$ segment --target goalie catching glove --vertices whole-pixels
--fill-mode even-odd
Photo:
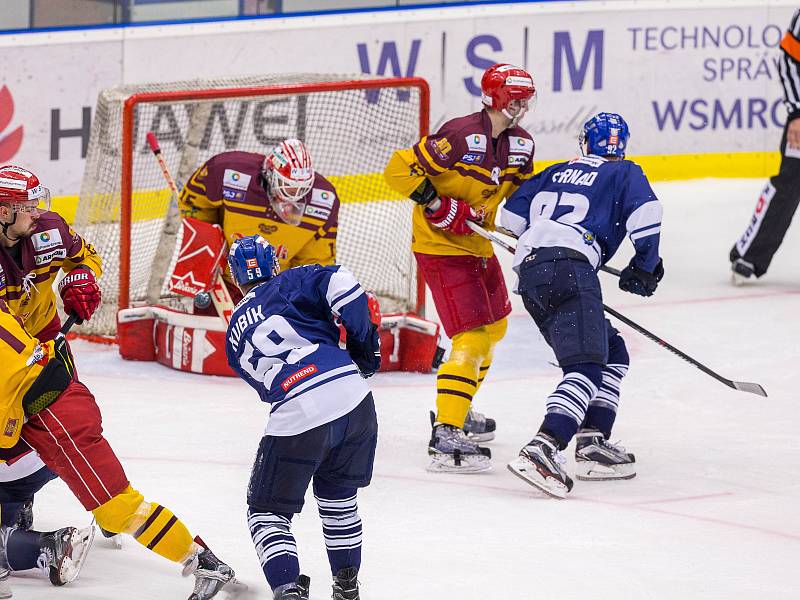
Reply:
[[[425,217],[433,226],[456,235],[473,235],[473,231],[467,226],[467,221],[472,221],[481,225],[484,217],[463,200],[446,196],[442,196],[427,206],[424,211]]]
[[[66,274],[59,284],[58,289],[63,301],[64,311],[68,314],[75,314],[81,321],[89,320],[101,302],[101,293],[93,272],[87,268],[79,267]]]
[[[367,378],[371,376],[379,369],[381,364],[380,345],[380,339],[376,325],[372,323],[364,341],[355,340],[355,336],[347,335],[346,348],[351,358],[356,365],[362,377]]]

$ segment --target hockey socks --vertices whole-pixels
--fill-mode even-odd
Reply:
[[[329,489],[327,484],[316,484],[315,489],[315,495],[322,524],[324,537],[331,571],[334,576],[341,570],[351,568],[359,569],[361,561],[362,535],[362,522],[357,510],[357,498],[355,489],[346,490],[342,487],[337,490]]]
[[[609,364],[603,367],[602,383],[596,395],[589,403],[589,407],[583,424],[583,428],[595,429],[603,433],[605,437],[609,437],[615,420],[620,398],[620,385],[628,370],[628,364]]]
[[[23,530],[13,527],[3,529],[4,545],[8,567],[13,571],[19,571],[36,568],[41,551],[40,538],[41,532]]]
[[[182,563],[198,549],[188,529],[169,509],[158,504],[146,502],[141,494],[129,485],[125,490],[92,511],[100,527],[110,532],[131,534],[138,542],[150,550],[174,562]]]
[[[270,586],[273,590],[282,586],[296,582],[300,572],[296,542],[291,530],[291,522],[292,514],[286,513],[258,512],[249,507],[248,512],[248,526],[265,576]]]
[[[556,439],[561,449],[565,448],[577,431],[580,424],[584,421],[589,403],[597,393],[598,387],[593,381],[601,382],[601,366],[587,364],[566,372],[562,380],[556,388],[547,399],[547,413],[540,429]]]

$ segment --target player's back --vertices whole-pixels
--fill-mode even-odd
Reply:
[[[530,249],[555,246],[569,248],[582,253],[596,267],[612,257],[627,234],[627,221],[634,210],[643,204],[656,199],[639,166],[629,160],[610,161],[600,157],[589,155],[549,167],[524,184],[506,203],[501,218],[504,227],[518,235],[522,244]]]
[[[228,330],[227,351],[229,363],[259,394],[262,400],[273,404],[267,432],[274,435],[288,435],[304,431],[344,415],[355,407],[370,390],[345,350],[338,347],[339,331],[333,320],[326,293],[337,276],[338,266],[307,265],[287,270],[252,289],[235,308]]]

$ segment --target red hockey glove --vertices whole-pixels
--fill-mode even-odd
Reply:
[[[77,268],[67,274],[59,284],[58,289],[63,301],[64,309],[67,314],[75,314],[80,320],[88,320],[100,304],[101,300],[101,294],[94,275],[90,270],[83,268]]]
[[[440,196],[441,204],[436,210],[425,209],[424,213],[425,217],[433,226],[457,235],[473,235],[473,231],[468,226],[466,222],[469,220],[480,224],[483,218],[470,206],[465,201],[445,196]]]

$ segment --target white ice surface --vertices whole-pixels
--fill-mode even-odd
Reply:
[[[767,399],[731,390],[622,325],[632,360],[615,433],[637,457],[638,477],[627,482],[577,482],[567,501],[544,499],[504,468],[537,429],[544,412],[544,399],[560,378],[551,355],[516,298],[507,338],[499,345],[493,369],[476,400],[477,408],[498,420],[493,472],[477,475],[435,475],[427,472],[428,410],[434,405],[434,375],[380,374],[371,379],[381,427],[374,483],[359,496],[365,539],[361,580],[364,600],[448,599],[711,599],[800,598],[800,402],[797,396],[800,348],[800,224],[791,229],[767,276],[737,289],[729,283],[728,250],[746,224],[763,180],[669,182],[654,186],[665,206],[662,246],[666,276],[655,297],[644,299],[619,292],[612,277],[602,274],[607,303],[730,379],[761,382],[770,394]],[[74,345],[81,376],[99,399],[106,433],[136,487],[149,499],[169,506],[227,562],[250,587],[247,598],[271,599],[245,524],[245,487],[267,410],[239,380],[182,374],[159,365],[123,362],[114,349],[77,341]],[[16,599],[179,599],[188,597],[193,582],[181,578],[177,567],[126,539],[123,550],[114,550],[99,536],[78,582],[61,589],[52,588],[39,572],[18,573],[11,579]],[[311,496],[295,524],[302,569],[312,577],[312,599],[329,598],[329,575],[318,516]],[[59,480],[36,496],[37,529],[86,524],[90,519]],[[627,263],[627,251],[612,262],[619,268]]]

